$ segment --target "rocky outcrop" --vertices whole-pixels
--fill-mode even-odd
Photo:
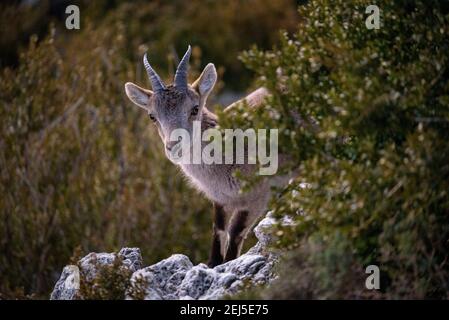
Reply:
[[[116,255],[112,253],[90,253],[78,262],[78,266],[69,265],[65,267],[51,294],[50,299],[55,300],[70,300],[77,299],[77,294],[79,290],[80,278],[80,273],[85,277],[87,281],[90,281],[96,277],[100,266],[113,265]],[[124,248],[119,251],[118,256],[122,258],[122,267],[127,269],[131,272],[135,272],[142,268],[143,264],[140,249],[136,248]]]
[[[234,260],[212,268],[204,264],[193,265],[187,256],[180,254],[175,254],[153,265],[146,267],[142,267],[142,257],[138,248],[122,248],[118,254],[121,258],[122,267],[128,269],[131,275],[131,284],[144,283],[143,290],[143,297],[150,300],[173,299],[219,299],[227,295],[235,294],[245,287],[268,283],[275,278],[273,267],[277,260],[277,254],[266,249],[272,239],[266,231],[266,227],[271,225],[276,221],[269,215],[258,224],[254,231],[259,242],[246,253]],[[57,282],[51,295],[52,300],[81,298],[77,295],[79,288],[79,273],[90,280],[96,277],[99,266],[111,265],[117,255],[109,253],[91,253],[79,261],[78,268],[74,266],[66,266]]]

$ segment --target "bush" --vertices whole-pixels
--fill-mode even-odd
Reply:
[[[301,23],[292,38],[282,33],[280,44],[270,52],[254,48],[242,54],[242,61],[259,75],[258,84],[266,86],[272,93],[264,109],[250,115],[237,108],[226,120],[236,126],[277,126],[280,130],[280,149],[296,160],[287,170],[299,169],[300,174],[283,193],[282,197],[273,200],[271,208],[278,216],[291,215],[297,223],[295,228],[278,227],[274,232],[279,238],[277,246],[290,251],[278,283],[258,294],[261,298],[449,298],[449,253],[447,247],[449,236],[449,129],[449,40],[449,5],[442,1],[375,1],[381,10],[381,29],[368,31],[365,25],[367,1],[337,1],[315,0],[299,8]],[[381,290],[373,293],[365,289],[365,267],[371,264],[378,265],[381,271]]]
[[[102,264],[97,260],[93,260],[92,263],[96,272],[94,277],[90,274],[84,274],[82,267],[79,262],[77,267],[81,270],[80,275],[80,290],[76,294],[75,299],[90,300],[122,300],[129,298],[136,300],[143,300],[145,296],[146,290],[148,283],[146,279],[142,277],[137,278],[131,281],[132,271],[127,267],[123,265],[123,257],[114,252],[114,259],[111,264]]]
[[[295,25],[296,11],[294,1],[278,2],[253,0],[244,4],[258,9],[237,14],[239,3],[206,3],[199,1],[150,2],[146,1],[81,1],[81,30],[67,31],[56,17],[30,21],[21,29],[7,28],[11,38],[16,34],[16,42],[11,41],[0,44],[9,50],[7,59],[2,59],[2,65],[14,60],[11,56],[11,47],[20,52],[18,65],[1,69],[0,94],[0,189],[2,196],[0,203],[0,291],[3,297],[12,298],[34,293],[38,298],[47,297],[62,270],[78,245],[82,252],[114,252],[125,246],[140,247],[146,264],[153,263],[175,252],[187,253],[194,262],[205,261],[209,250],[211,226],[211,205],[186,184],[176,168],[164,157],[159,136],[147,118],[129,102],[124,93],[124,82],[133,81],[148,86],[141,59],[145,50],[160,74],[171,81],[177,54],[183,52],[190,42],[194,47],[191,72],[192,80],[207,62],[212,61],[233,78],[244,72],[236,63],[237,52],[257,41],[266,48],[275,39],[278,27],[289,28]],[[21,12],[33,11],[23,6],[5,8],[2,23],[20,25]],[[33,30],[43,35],[41,21],[50,32],[43,37],[32,36],[24,50],[22,39]],[[244,88],[244,82],[232,81],[240,91]],[[260,18],[266,18],[266,24],[257,25]],[[53,27],[48,26],[49,19],[54,21]],[[222,20],[220,24],[209,22]]]

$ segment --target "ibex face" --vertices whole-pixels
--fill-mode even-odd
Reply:
[[[193,121],[201,121],[205,107],[204,107],[208,96],[214,87],[217,77],[215,66],[211,63],[207,65],[200,76],[193,84],[189,85],[187,81],[187,77],[188,65],[191,52],[190,46],[178,66],[175,76],[173,84],[166,86],[148,62],[146,55],[144,57],[144,64],[151,82],[153,91],[142,88],[134,84],[129,82],[125,84],[126,93],[130,100],[140,107],[146,109],[150,118],[155,124],[157,128],[165,147],[166,154],[169,159],[172,148],[179,141],[170,141],[170,135],[174,129],[185,129],[192,136],[193,125]]]

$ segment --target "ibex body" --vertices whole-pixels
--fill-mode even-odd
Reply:
[[[239,181],[234,177],[233,173],[238,170],[245,175],[255,174],[256,166],[252,164],[206,164],[202,162],[198,164],[178,164],[190,182],[208,198],[213,202],[215,211],[212,246],[209,265],[214,266],[233,259],[239,255],[243,242],[248,232],[256,221],[265,211],[270,196],[271,186],[286,183],[286,177],[274,177],[266,178],[248,192],[242,193]],[[166,86],[144,57],[144,63],[151,82],[153,91],[142,88],[132,83],[126,83],[125,88],[127,94],[131,101],[147,111],[151,119],[155,124],[165,147],[165,151],[169,159],[173,148],[179,141],[170,141],[170,135],[173,130],[182,128],[191,133],[193,129],[193,121],[201,121],[201,131],[213,128],[217,125],[217,116],[206,108],[207,99],[214,86],[217,79],[216,71],[213,64],[208,64],[198,79],[191,86],[187,82],[187,70],[191,51],[190,46],[177,68],[173,85]],[[248,95],[245,99],[250,107],[254,107],[260,104],[268,93],[266,89],[261,88]]]

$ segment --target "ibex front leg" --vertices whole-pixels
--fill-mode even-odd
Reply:
[[[224,247],[226,239],[225,226],[226,228],[226,214],[224,210],[223,206],[222,206],[214,202],[214,213],[213,236],[212,245],[209,259],[208,264],[209,267],[214,267],[218,265],[223,263],[224,257],[224,253],[222,253],[222,248]]]
[[[228,247],[226,252],[224,261],[227,262],[237,258],[240,254],[241,249],[248,230],[251,225],[251,220],[249,216],[249,212],[245,210],[241,211],[237,211],[232,218],[230,222],[229,231],[229,240]]]

